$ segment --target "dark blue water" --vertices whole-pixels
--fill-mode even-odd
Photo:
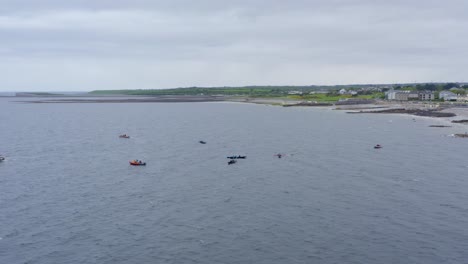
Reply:
[[[8,158],[0,164],[0,263],[391,263],[468,263],[468,140],[445,136],[463,131],[461,126],[438,129],[427,126],[441,121],[393,115],[351,115],[338,111],[308,108],[285,108],[259,105],[224,103],[170,104],[19,104],[0,98],[0,153]],[[226,155],[247,155],[247,159],[228,167]],[[128,163],[132,158],[147,161],[147,167],[131,167]],[[130,139],[117,138],[122,133],[130,134]],[[276,152],[286,154],[281,160],[275,157]],[[374,150],[374,144],[382,144],[384,149]],[[198,144],[199,139],[207,141],[206,145]]]

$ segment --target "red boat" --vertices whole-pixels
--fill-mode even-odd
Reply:
[[[130,165],[135,166],[145,166],[146,164],[146,162],[144,162],[137,160],[131,160],[133,161],[129,161]]]

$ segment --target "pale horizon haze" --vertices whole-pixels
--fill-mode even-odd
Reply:
[[[294,85],[321,85],[428,82],[468,82],[466,70],[468,65],[468,1],[456,0],[439,1],[431,0],[395,1],[372,0],[326,0],[311,1],[249,0],[227,1],[203,0],[198,1],[178,0],[171,1],[129,0],[74,1],[50,0],[39,1],[27,0],[0,0],[0,92],[11,91],[87,91],[101,89],[154,89],[199,86]]]

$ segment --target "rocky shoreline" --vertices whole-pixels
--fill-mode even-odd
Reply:
[[[314,107],[333,106],[333,104],[329,103],[297,103],[293,104],[285,104],[281,106],[286,107],[299,107],[303,106]]]
[[[372,111],[374,110],[364,110],[352,112],[348,112],[346,113],[353,114],[365,114],[363,113],[370,114],[408,114],[417,116],[430,117],[453,117],[457,115],[455,113],[445,112],[439,112],[443,109],[439,110],[432,110],[414,109],[398,108],[394,108],[392,109],[378,110]]]
[[[468,123],[468,120],[464,119],[460,120],[453,120],[450,122],[455,123],[460,123],[464,124]]]

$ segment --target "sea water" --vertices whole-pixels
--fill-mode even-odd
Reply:
[[[438,120],[397,115],[349,114],[324,108],[296,108],[234,103],[193,103],[45,104],[16,103],[12,98],[0,98],[0,154],[7,157],[0,165],[0,263],[276,263],[468,263],[468,140],[446,136],[464,131],[462,125],[449,128],[428,128]],[[246,159],[227,166],[227,155],[247,155]],[[148,163],[143,167],[130,166],[128,160],[139,159]],[[383,144],[383,149],[373,149],[374,144]],[[130,139],[118,138],[123,133],[130,135]],[[285,155],[279,160],[277,153]]]

